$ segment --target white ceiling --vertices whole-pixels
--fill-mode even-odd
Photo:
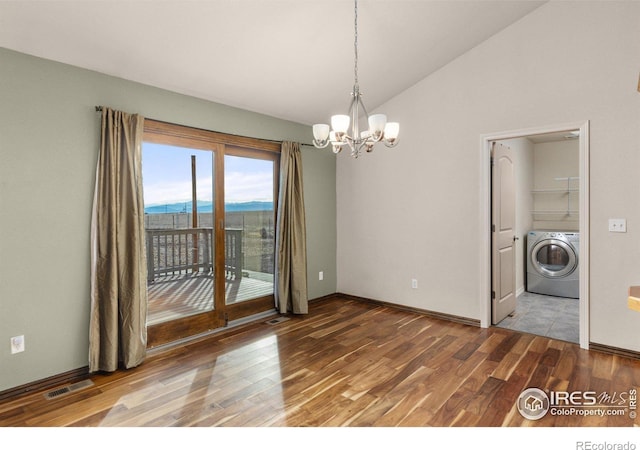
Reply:
[[[350,0],[106,0],[62,1],[0,0],[0,46],[10,49],[201,98],[306,124],[326,122],[331,114],[346,113],[354,80],[354,2]],[[545,3],[531,0],[360,0],[358,4],[359,82],[366,106],[370,111]]]

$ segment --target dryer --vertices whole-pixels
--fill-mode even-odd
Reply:
[[[527,269],[526,290],[529,292],[560,297],[573,298],[579,298],[579,233],[575,232],[549,231],[530,231],[527,235]]]

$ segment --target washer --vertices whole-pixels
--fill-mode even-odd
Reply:
[[[530,231],[527,236],[527,279],[526,283],[528,292],[567,298],[579,298],[579,233],[575,232],[543,231]]]

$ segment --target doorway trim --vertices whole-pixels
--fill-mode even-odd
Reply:
[[[589,213],[589,121],[565,124],[498,132],[487,134],[481,136],[481,151],[480,178],[481,182],[480,195],[480,201],[481,207],[479,229],[480,233],[479,241],[487,244],[481,246],[480,255],[480,296],[481,328],[491,327],[491,241],[487,242],[487,237],[491,235],[491,168],[490,161],[492,141],[527,137],[533,135],[579,130],[579,209],[580,252],[579,273],[580,277],[579,326],[579,343],[581,348],[589,349],[589,305],[590,301],[589,282]]]

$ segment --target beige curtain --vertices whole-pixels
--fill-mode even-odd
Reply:
[[[281,148],[280,179],[277,220],[276,241],[276,286],[275,291],[276,305],[280,313],[292,312],[296,314],[308,314],[307,281],[306,241],[306,229],[304,203],[301,153],[299,143],[283,142]]]
[[[141,166],[141,149],[144,118],[138,115],[102,108],[102,134],[97,168],[91,229],[91,300],[89,366],[90,372],[117,370],[119,366],[130,368],[141,364],[145,357],[147,336],[146,327],[147,294],[146,287],[146,265]]]

